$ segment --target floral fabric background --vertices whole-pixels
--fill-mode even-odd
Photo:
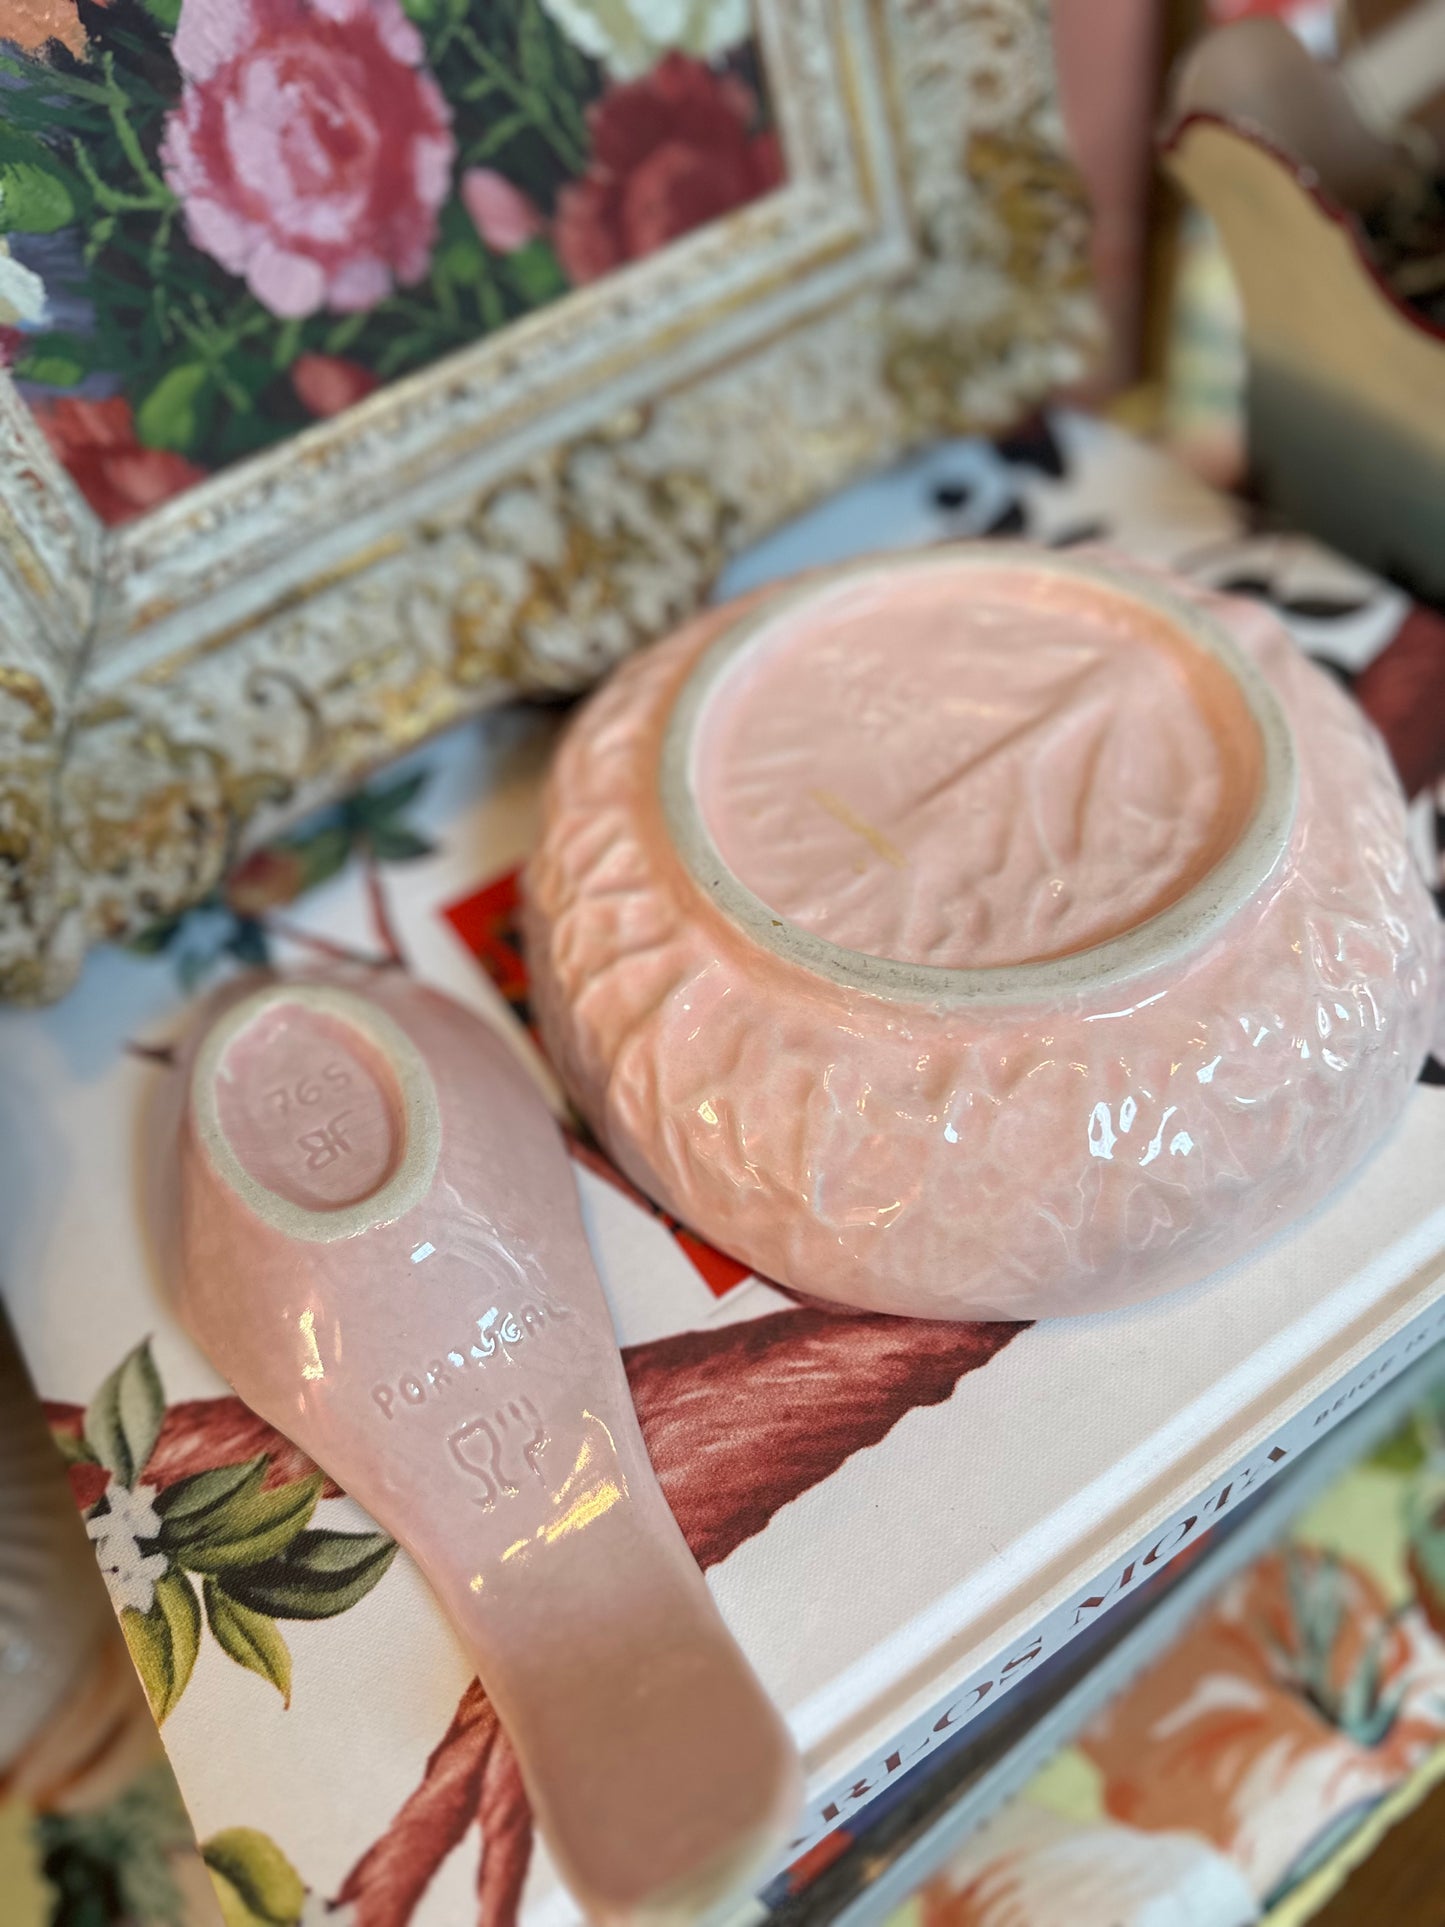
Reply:
[[[122,523],[230,463],[259,450],[766,193],[784,178],[747,0],[0,0],[0,356],[86,500],[105,523]]]
[[[1398,1432],[1311,1506],[1280,1544],[1230,1582],[1204,1616],[888,1923],[897,1927],[1115,1927],[1163,1919],[1222,1927],[1301,1922],[1326,1901],[1370,1846],[1445,1777],[1445,1371]]]

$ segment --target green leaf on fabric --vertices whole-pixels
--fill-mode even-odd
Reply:
[[[259,1490],[270,1459],[265,1453],[248,1460],[202,1472],[175,1482],[157,1495],[153,1506],[163,1523],[157,1544],[170,1554],[194,1538],[204,1535],[216,1510],[239,1495]]]
[[[423,769],[395,781],[359,791],[351,801],[350,808],[361,822],[373,827],[392,820],[417,799],[429,780],[431,771]]]
[[[184,918],[174,917],[149,925],[124,941],[124,948],[133,954],[144,955],[155,955],[167,949],[183,926]]]
[[[153,1608],[145,1615],[131,1608],[122,1609],[119,1620],[133,1660],[143,1682],[156,1723],[162,1724],[178,1702],[191,1675],[200,1644],[200,1610],[191,1585],[182,1573],[172,1570],[155,1583]]]
[[[147,1340],[138,1345],[104,1381],[87,1408],[84,1419],[84,1437],[95,1456],[124,1485],[131,1488],[151,1455],[164,1415],[164,1396]]]
[[[260,1565],[227,1574],[225,1585],[230,1596],[257,1612],[281,1619],[317,1620],[332,1617],[354,1606],[376,1585],[395,1557],[396,1544],[382,1533],[349,1534],[326,1530],[310,1530],[300,1533],[283,1554]]]
[[[1380,1470],[1408,1474],[1415,1472],[1424,1464],[1427,1453],[1413,1419],[1377,1447],[1369,1456],[1367,1463]]]
[[[64,1812],[48,1811],[33,1815],[33,1834],[56,1903],[51,1911],[33,1916],[51,1927],[109,1927],[117,1920],[144,1922],[146,1927],[185,1927],[195,1917],[175,1879],[177,1858],[194,1853],[194,1835],[169,1766],[162,1761],[136,1775],[123,1790],[96,1806]],[[0,1872],[0,1897],[13,1904],[16,1898],[5,1880],[9,1867]],[[11,1916],[0,1908],[8,1927]]]
[[[253,1828],[235,1827],[217,1833],[201,1844],[201,1854],[217,1888],[218,1899],[228,1927],[290,1927],[299,1920],[305,1904],[306,1888],[290,1861],[267,1835]],[[238,1914],[228,1903],[228,1892],[243,1911]]]
[[[1438,1481],[1432,1477],[1422,1481],[1420,1487],[1411,1493],[1406,1503],[1405,1523],[1416,1590],[1433,1624],[1445,1621],[1445,1502]]]
[[[33,158],[0,158],[0,231],[38,234],[52,232],[71,223],[77,214],[74,197],[65,177],[39,144],[35,143],[36,153]]]
[[[540,306],[564,292],[569,284],[551,244],[540,236],[505,258],[505,271],[521,298],[531,307]]]
[[[396,828],[384,825],[369,832],[371,850],[379,860],[389,862],[407,862],[431,854],[436,846],[427,839],[406,828]]]
[[[223,1573],[264,1564],[282,1554],[306,1525],[320,1496],[324,1476],[319,1472],[268,1491],[245,1485],[205,1514],[204,1524],[176,1551],[176,1557],[190,1570],[201,1573]]]
[[[184,950],[177,963],[176,972],[181,988],[188,993],[195,991],[204,979],[218,964],[221,954],[221,944]]]
[[[345,867],[351,852],[351,835],[343,824],[332,823],[308,836],[296,839],[280,846],[291,851],[301,862],[303,873],[302,890],[309,890],[337,874]]]
[[[265,929],[260,921],[251,916],[239,919],[226,947],[230,955],[249,967],[266,968],[271,963],[270,950]]]
[[[83,1464],[97,1464],[96,1454],[82,1435],[52,1427],[51,1436],[62,1461],[68,1466]]]
[[[138,440],[151,447],[185,452],[194,447],[208,421],[214,386],[211,370],[202,363],[185,363],[168,371],[139,404],[134,415]]]
[[[244,1606],[232,1598],[217,1578],[207,1575],[202,1585],[206,1619],[219,1645],[234,1661],[273,1684],[289,1707],[291,1692],[291,1654],[273,1619]]]

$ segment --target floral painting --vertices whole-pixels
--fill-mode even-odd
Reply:
[[[372,392],[770,192],[784,177],[747,0],[0,0],[0,356],[82,494],[105,523],[120,524],[240,458],[353,406]]]

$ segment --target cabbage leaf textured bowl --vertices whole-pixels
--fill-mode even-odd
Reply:
[[[712,611],[622,669],[581,711],[558,755],[526,889],[526,924],[539,1024],[565,1084],[615,1159],[641,1189],[765,1277],[848,1306],[930,1317],[1017,1318],[1088,1312],[1153,1297],[1237,1259],[1325,1197],[1391,1127],[1426,1054],[1437,998],[1438,922],[1407,848],[1405,804],[1380,742],[1358,711],[1264,611],[1107,557],[981,545],[855,564]]]

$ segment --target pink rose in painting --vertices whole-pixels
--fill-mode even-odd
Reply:
[[[169,119],[161,152],[167,182],[183,203],[190,240],[235,275],[276,315],[302,317],[322,309],[360,311],[425,275],[435,240],[438,210],[448,191],[454,150],[447,104],[423,64],[423,42],[396,0],[184,0],[172,47],[186,83],[180,105]]]
[[[501,173],[489,168],[471,168],[462,175],[461,198],[477,232],[488,247],[499,254],[510,254],[524,246],[544,230],[543,217],[530,199]]]
[[[701,62],[671,53],[641,80],[613,87],[587,111],[594,155],[585,177],[558,193],[555,241],[561,263],[574,284],[590,282],[622,264],[650,254],[680,236],[768,192],[783,180],[783,157],[775,134],[751,131],[757,105],[749,89],[734,76],[720,75]]]
[[[344,358],[308,352],[298,357],[290,372],[293,389],[304,407],[317,418],[329,418],[356,404],[379,386],[378,378],[361,364]]]

